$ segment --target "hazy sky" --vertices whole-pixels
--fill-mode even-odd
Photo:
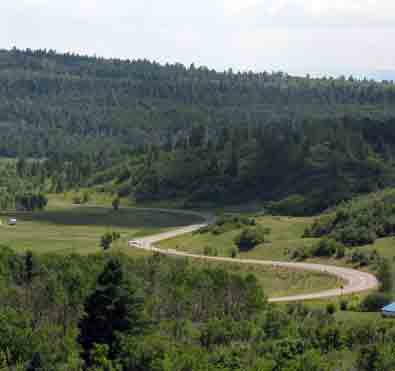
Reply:
[[[230,67],[237,69],[301,71],[309,71],[395,69],[395,0],[182,0],[0,0],[0,48],[51,48],[60,51],[71,51],[108,57],[137,58],[148,58],[163,62],[180,62],[186,64],[206,65],[220,70]]]

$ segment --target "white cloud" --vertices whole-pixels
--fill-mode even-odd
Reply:
[[[373,27],[390,28],[395,27],[393,20],[393,16],[395,13],[395,2],[387,0],[279,0],[262,0],[257,4],[244,12],[243,16],[248,17],[255,17],[255,24],[268,27],[284,27],[288,28],[299,27],[343,27],[347,28],[356,27]]]
[[[231,67],[245,69],[273,69],[294,70],[302,68],[395,68],[395,50],[388,45],[395,35],[395,22],[391,21],[395,13],[395,1],[381,0],[166,0],[0,0],[0,47],[10,47],[51,48],[63,51],[74,51],[82,53],[133,58],[148,58],[166,62],[175,62],[203,64],[220,69]]]

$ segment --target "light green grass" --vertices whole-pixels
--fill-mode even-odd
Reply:
[[[3,223],[0,227],[0,244],[9,246],[17,251],[23,251],[30,250],[41,253],[58,252],[92,253],[100,251],[100,238],[106,231],[118,231],[121,235],[121,240],[114,244],[114,250],[127,246],[127,240],[140,236],[149,235],[196,222],[199,218],[171,213],[146,211],[133,209],[121,209],[115,213],[111,208],[101,207],[77,207],[61,208],[57,203],[54,208],[50,208],[46,211],[33,213],[13,212],[0,213]],[[11,217],[17,217],[17,226],[7,226],[7,220]]]
[[[306,227],[312,223],[313,218],[296,218],[269,216],[257,217],[256,222],[265,227],[270,228],[271,232],[267,239],[268,241],[259,245],[249,252],[239,254],[242,257],[269,260],[291,260],[292,251],[293,251],[305,245],[312,245],[317,239],[303,239],[302,236]],[[241,230],[234,230],[218,235],[207,233],[202,234],[198,233],[185,235],[169,240],[161,242],[159,245],[165,248],[177,248],[184,251],[193,252],[200,254],[204,252],[205,247],[210,247],[216,249],[221,256],[229,256],[230,250],[234,245],[233,239]]]
[[[267,294],[272,297],[278,297],[293,294],[309,293],[339,287],[343,283],[335,277],[313,272],[294,271],[282,268],[264,267],[256,265],[228,264],[228,269],[234,269],[254,273]],[[261,225],[271,229],[271,233],[268,238],[269,242],[260,245],[248,253],[241,253],[239,257],[266,260],[290,260],[292,251],[306,244],[313,244],[315,239],[302,239],[305,228],[312,222],[312,218],[296,218],[263,216],[255,219]],[[218,235],[207,233],[202,234],[198,233],[184,235],[175,238],[160,242],[160,247],[203,254],[206,246],[217,250],[219,256],[229,256],[230,250],[234,245],[233,239],[241,230],[234,230]]]

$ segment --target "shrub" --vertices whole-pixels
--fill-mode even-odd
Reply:
[[[312,252],[313,256],[320,257],[330,257],[332,256],[339,251],[343,250],[344,252],[344,246],[343,246],[339,243],[333,239],[327,238],[320,240],[314,247],[313,245]]]
[[[360,306],[360,307],[362,311],[371,312],[380,310],[392,300],[388,294],[380,293],[373,293],[365,297]]]
[[[264,242],[265,240],[265,234],[267,234],[267,231],[266,231],[261,228],[253,228],[249,227],[242,230],[242,232],[235,237],[234,241],[235,243],[238,247],[240,251],[247,251],[252,249],[259,244]]]
[[[336,308],[335,304],[331,303],[328,303],[326,307],[326,312],[331,315],[332,315],[336,312],[337,308]]]
[[[207,256],[218,256],[218,250],[215,248],[211,246],[205,246],[203,252],[204,255]]]
[[[291,258],[296,260],[301,261],[305,260],[313,256],[313,247],[309,246],[303,246],[297,249],[292,252]]]
[[[232,258],[236,258],[238,253],[237,249],[234,247],[233,246],[230,250],[230,257]]]
[[[345,300],[341,300],[340,305],[340,310],[342,311],[346,311],[348,307],[348,302]]]
[[[369,265],[370,261],[370,259],[367,253],[360,251],[355,250],[351,257],[351,262],[355,264],[359,264],[361,266],[365,266]]]
[[[201,233],[206,233],[210,232],[214,235],[219,235],[232,230],[239,229],[245,227],[255,226],[257,221],[253,218],[244,217],[240,216],[231,216],[225,215],[227,216],[220,216],[213,225],[211,225],[201,230]]]
[[[380,291],[385,292],[391,292],[393,288],[393,282],[392,271],[390,263],[385,259],[381,259],[379,262],[379,267],[377,276],[378,276],[381,285],[380,286]]]
[[[345,257],[345,249],[344,245],[340,244],[339,245],[337,248],[336,253],[336,257],[337,259],[341,259]]]
[[[106,250],[110,248],[113,242],[119,239],[120,239],[121,236],[119,232],[107,232],[101,237],[100,246],[105,250]]]
[[[89,202],[90,200],[90,193],[86,191],[86,192],[83,193],[82,199],[82,203],[85,204]]]
[[[118,211],[120,206],[120,199],[121,198],[117,197],[113,199],[112,203],[112,207],[114,211]]]

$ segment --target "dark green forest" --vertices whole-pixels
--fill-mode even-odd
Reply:
[[[274,212],[301,215],[316,213],[356,194],[369,192],[395,184],[394,159],[395,85],[391,82],[378,82],[348,78],[328,78],[320,79],[293,77],[283,73],[219,72],[203,67],[159,64],[145,60],[122,60],[87,57],[42,50],[34,51],[13,49],[0,51],[0,155],[10,157],[48,159],[52,171],[45,173],[57,180],[52,190],[84,186],[101,186],[105,190],[140,201],[164,199],[183,199],[187,205],[221,203],[239,203],[248,200],[273,201],[267,205]]]

